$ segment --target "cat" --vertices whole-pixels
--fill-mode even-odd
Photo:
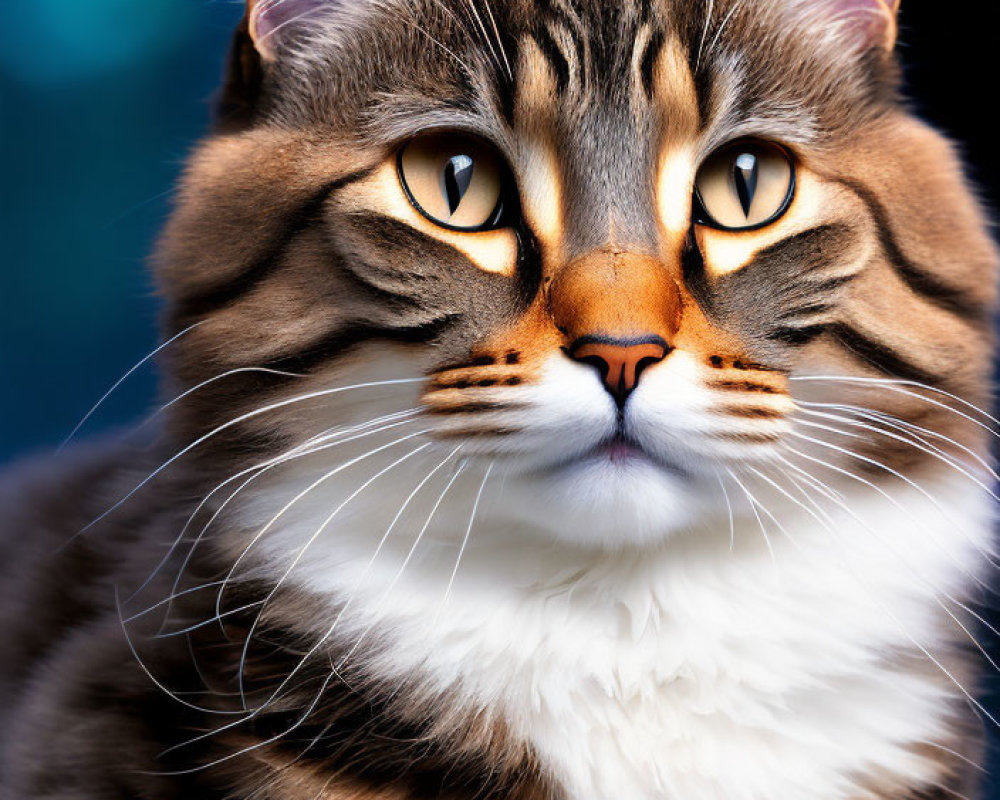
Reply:
[[[992,575],[994,499],[988,406],[998,256],[951,144],[910,113],[900,91],[896,3],[874,0],[250,0],[233,46],[214,131],[191,157],[153,264],[164,301],[160,425],[16,469],[3,481],[0,550],[0,785],[11,800],[420,800],[939,800],[978,797],[984,725],[996,724],[978,701],[977,603]]]

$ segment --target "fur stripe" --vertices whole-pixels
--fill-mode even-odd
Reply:
[[[288,217],[283,234],[268,246],[262,254],[236,277],[222,285],[179,300],[175,312],[177,318],[183,320],[201,318],[235,302],[252,291],[265,280],[280,264],[284,255],[301,234],[317,222],[324,205],[332,194],[370,175],[373,170],[369,168],[355,172],[326,184],[297,207]]]
[[[321,365],[334,360],[344,355],[357,345],[375,339],[386,341],[409,343],[425,343],[438,337],[454,321],[450,316],[424,324],[398,328],[380,327],[358,322],[345,329],[341,328],[334,331],[315,343],[299,352],[275,360],[266,366],[270,368],[303,374],[312,373]]]
[[[969,295],[967,291],[951,286],[914,264],[903,252],[891,225],[887,211],[875,194],[860,181],[844,178],[829,178],[852,192],[866,205],[876,224],[881,245],[891,265],[910,290],[932,304],[961,318],[982,325],[989,321],[991,314],[989,309],[982,301]]]
[[[838,323],[824,327],[825,331],[842,346],[873,366],[889,375],[931,385],[935,385],[941,382],[941,377],[914,364],[884,344],[872,340],[846,323]]]
[[[662,31],[657,31],[650,37],[640,62],[640,73],[643,90],[648,98],[652,99],[654,91],[653,79],[656,61],[665,43],[665,37]]]
[[[571,71],[570,65],[547,27],[540,24],[537,29],[532,35],[540,53],[544,56],[551,66],[556,78],[556,89],[559,94],[564,93],[569,86]]]

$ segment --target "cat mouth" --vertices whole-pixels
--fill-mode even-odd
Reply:
[[[618,432],[611,437],[596,445],[585,457],[606,459],[614,465],[626,466],[631,463],[639,460],[656,462],[656,460],[635,440],[620,432]]]
[[[637,468],[652,467],[682,477],[688,476],[688,472],[676,462],[646,448],[641,442],[619,430],[575,458],[561,464],[561,469],[586,464],[610,467],[615,470],[626,471]]]

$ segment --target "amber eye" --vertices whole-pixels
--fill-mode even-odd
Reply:
[[[471,137],[455,134],[430,134],[413,139],[399,152],[398,169],[401,184],[411,203],[420,213],[439,226],[459,231],[480,231],[504,227],[508,222],[510,200],[508,172],[501,157],[488,145]]]
[[[724,147],[710,156],[700,168],[696,181],[696,214],[700,223],[725,230],[751,230],[771,224],[785,214],[794,198],[795,188],[795,170],[790,154],[778,145],[761,141],[745,140]]]

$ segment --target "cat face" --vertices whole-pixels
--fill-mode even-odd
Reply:
[[[237,419],[212,446],[280,451],[333,429],[411,413],[429,450],[503,468],[508,501],[503,513],[547,537],[611,547],[659,541],[720,508],[726,482],[746,470],[817,452],[794,420],[817,376],[838,376],[820,387],[825,400],[869,378],[911,381],[973,398],[983,390],[989,355],[985,318],[993,299],[993,254],[944,144],[898,107],[894,61],[895,9],[881,0],[776,0],[767,4],[684,0],[660,3],[530,2],[495,4],[261,0],[252,6],[235,50],[219,132],[194,157],[158,260],[172,335],[189,328],[169,363],[180,388],[213,384],[175,412],[175,431],[202,433]],[[883,392],[864,407],[911,420],[905,394]],[[960,419],[939,424],[964,442]],[[835,466],[843,454],[820,451]]]

